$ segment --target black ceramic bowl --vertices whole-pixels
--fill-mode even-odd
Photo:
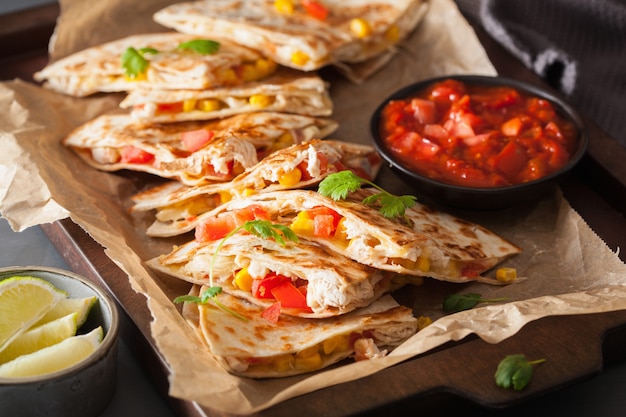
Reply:
[[[404,87],[387,97],[376,109],[370,119],[370,127],[375,147],[394,172],[398,174],[418,195],[433,203],[444,206],[472,210],[495,210],[515,206],[539,199],[554,189],[559,180],[575,167],[585,154],[588,144],[588,138],[584,124],[578,113],[569,105],[560,98],[548,91],[537,86],[516,80],[497,76],[457,75],[427,79]],[[384,143],[380,133],[381,113],[386,105],[392,100],[398,100],[410,97],[431,85],[447,79],[454,79],[469,85],[498,86],[509,86],[521,92],[545,99],[551,102],[556,112],[573,124],[576,129],[576,145],[567,164],[559,170],[541,178],[520,184],[488,188],[479,188],[450,184],[421,175],[393,155]]]

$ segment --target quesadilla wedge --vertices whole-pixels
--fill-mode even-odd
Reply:
[[[230,0],[183,1],[166,7],[154,13],[154,20],[166,27],[185,33],[203,36],[218,36],[262,52],[274,61],[288,67],[308,71],[318,69],[329,64],[361,62],[386,52],[409,34],[422,18],[427,0],[380,0],[364,2],[359,0],[337,0],[278,2],[263,0],[235,1]],[[289,2],[286,8],[280,6]]]
[[[217,41],[196,36],[173,32],[134,35],[88,48],[53,62],[34,74],[34,80],[44,82],[44,87],[69,95],[83,97],[99,92],[116,92],[133,90],[139,88],[162,89],[202,89],[236,85],[266,77],[276,71],[277,65],[258,52],[240,45],[221,40]]]
[[[262,317],[263,310],[255,305],[226,294],[220,294],[219,301],[229,309],[247,317],[249,321],[243,321],[220,309],[211,301],[207,303],[184,303],[182,315],[209,351],[228,372],[236,375],[253,378],[277,378],[313,372],[330,366],[350,357],[356,360],[375,360],[386,355],[418,331],[418,323],[410,308],[400,305],[389,295],[384,296],[369,306],[341,316],[315,320],[286,316],[282,316],[274,323]],[[189,295],[196,296],[204,292],[205,288],[193,286]]]
[[[300,317],[317,318],[336,316],[367,305],[391,289],[393,273],[378,270],[356,262],[304,238],[296,242],[286,241],[284,245],[272,239],[260,237],[250,233],[236,233],[226,239],[205,243],[193,240],[174,248],[170,253],[148,260],[147,265],[153,269],[192,283],[221,287],[224,291],[267,309],[279,300],[281,313]]]
[[[131,211],[144,211],[156,209],[156,220],[146,231],[149,236],[163,237],[178,235],[191,231],[208,213],[222,204],[231,200],[244,198],[253,194],[284,189],[296,189],[314,186],[330,174],[347,169],[351,170],[363,178],[375,179],[381,165],[381,158],[372,146],[327,139],[328,140],[313,139],[313,140],[290,146],[274,152],[229,182],[217,183],[195,186],[188,186],[175,181],[156,186],[133,196],[134,205]]]
[[[196,228],[195,238],[200,241],[208,241],[215,238],[215,230],[227,231],[237,227],[237,213],[255,211],[257,218],[263,218],[277,224],[288,225],[299,236],[309,239],[327,247],[338,253],[369,266],[410,276],[430,277],[449,282],[463,282],[478,281],[500,284],[497,280],[480,275],[507,258],[521,252],[520,248],[480,225],[469,222],[418,203],[405,212],[410,224],[403,219],[394,220],[383,216],[377,208],[362,203],[364,198],[376,192],[372,189],[366,188],[350,194],[346,200],[336,201],[311,190],[286,190],[259,194],[224,204],[202,219]]]
[[[328,84],[317,75],[306,75],[301,72],[282,67],[273,75],[260,81],[244,83],[240,86],[203,89],[168,90],[160,89],[137,89],[130,92],[120,104],[121,108],[132,108],[131,115],[139,121],[154,123],[215,119],[248,112],[267,111],[293,113],[311,116],[331,116],[333,107],[332,101],[328,93]]]
[[[108,114],[102,115],[78,127],[63,139],[63,144],[71,148],[90,165],[103,171],[131,170],[151,173],[166,178],[175,179],[187,185],[198,185],[213,181],[228,181],[256,163],[274,150],[279,149],[317,137],[322,138],[333,132],[338,124],[332,120],[284,113],[259,112],[237,115],[229,118],[202,122],[186,122],[146,125],[137,122],[128,114]]]

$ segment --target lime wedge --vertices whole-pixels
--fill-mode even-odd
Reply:
[[[66,298],[61,300],[36,323],[37,326],[60,318],[72,313],[77,313],[77,328],[80,328],[86,320],[90,311],[97,301],[97,296],[90,296],[92,297],[80,298]]]
[[[42,325],[34,327],[19,335],[0,352],[0,364],[10,361],[22,355],[29,354],[44,348],[58,343],[68,338],[76,335],[78,313],[74,312],[63,317],[48,322]]]
[[[67,293],[54,287],[51,283],[43,279],[29,276],[15,276],[0,281],[0,352],[18,335],[28,329],[35,323],[49,310],[62,299],[67,297]]]
[[[102,327],[98,327],[86,334],[74,336],[67,338],[61,342],[26,355],[21,356],[0,366],[0,377],[13,378],[17,378],[41,375],[58,371],[64,369],[82,361],[95,352],[102,340],[103,336],[103,331]]]

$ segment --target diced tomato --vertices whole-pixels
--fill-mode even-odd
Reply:
[[[259,279],[254,279],[252,285],[252,293],[254,297],[261,299],[272,299],[274,298],[271,291],[276,287],[282,284],[287,282],[291,282],[290,278],[283,275],[278,274],[274,273],[269,273],[266,277]]]
[[[273,288],[271,292],[275,299],[280,302],[282,307],[289,308],[295,308],[305,310],[310,310],[310,308],[307,304],[306,300],[305,295],[301,292],[290,282],[286,282]]]
[[[272,323],[277,323],[279,319],[281,310],[281,303],[279,302],[275,302],[261,313],[262,317]]]
[[[190,152],[194,152],[200,149],[210,142],[214,136],[214,132],[203,129],[198,129],[200,130],[186,131],[181,133],[181,139],[183,143],[185,150]]]
[[[522,121],[520,117],[515,117],[508,120],[501,125],[501,131],[503,135],[511,137],[519,135],[522,127]]]
[[[495,160],[495,167],[500,171],[511,177],[514,176],[523,168],[527,161],[527,157],[523,148],[514,141],[510,141],[499,153]]]
[[[428,124],[424,126],[423,134],[430,138],[436,139],[440,142],[445,141],[448,136],[447,130],[443,128],[443,126],[439,124]]]
[[[204,221],[197,226],[195,232],[195,240],[202,242],[208,242],[224,238],[229,233],[238,227],[249,221],[256,220],[265,220],[269,219],[267,212],[263,207],[256,205],[250,205],[241,209],[231,211],[215,217],[209,218]]]
[[[338,224],[342,217],[341,215],[334,210],[324,206],[317,206],[307,211],[314,222],[314,235],[318,237],[329,237],[333,236]]]
[[[323,4],[315,0],[302,0],[302,4],[307,14],[316,19],[320,20],[324,20],[327,18],[329,11]]]
[[[461,96],[465,95],[465,86],[461,83],[455,80],[446,80],[443,82],[438,84],[430,91],[429,98],[438,103],[448,103],[458,100]]]
[[[261,206],[255,204],[251,204],[243,208],[233,211],[237,219],[237,224],[240,225],[248,221],[257,220],[268,220],[269,216],[266,209]]]
[[[131,145],[127,145],[122,148],[120,152],[121,158],[121,163],[144,164],[151,163],[154,159],[154,155],[139,148]]]
[[[156,112],[157,114],[162,113],[181,113],[183,110],[183,102],[176,102],[174,103],[158,103],[157,105]]]
[[[471,125],[463,121],[457,121],[450,119],[444,123],[444,129],[448,132],[450,136],[460,138],[466,138],[476,136],[476,134]]]
[[[429,100],[418,98],[413,98],[410,102],[410,106],[413,111],[413,115],[418,122],[423,125],[435,123],[436,119],[436,107],[434,102]]]
[[[196,226],[195,233],[195,239],[200,242],[209,242],[224,238],[229,233],[237,227],[237,225],[235,217],[231,215],[224,215],[222,216],[209,218]]]

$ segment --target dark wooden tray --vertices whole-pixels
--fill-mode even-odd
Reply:
[[[449,415],[453,412],[465,412],[475,416],[482,411],[510,408],[545,394],[588,378],[601,371],[606,364],[626,357],[626,310],[610,313],[545,318],[530,323],[514,336],[494,346],[472,336],[458,343],[451,343],[368,377],[315,392],[289,400],[256,414],[260,416],[293,416],[294,410],[303,415],[322,415],[327,416],[400,414],[400,410],[410,409],[413,416],[425,413],[430,416]],[[69,219],[41,226],[50,240],[73,270],[100,284],[114,296],[128,319],[122,330],[122,336],[144,370],[163,394],[167,396],[167,366],[157,349],[150,333],[149,321],[151,316],[144,297],[134,292],[126,275],[105,255],[102,247]],[[562,185],[566,198],[611,249],[626,247],[626,164],[626,150],[589,121],[591,142],[588,154],[578,168]],[[19,77],[29,81],[33,71],[42,67],[46,60],[45,48],[59,9],[54,5],[0,18],[0,47],[24,38],[25,49],[4,51],[0,56],[0,79]],[[541,378],[537,378],[522,392],[498,389],[493,382],[494,367],[503,356],[523,350],[529,357],[549,357],[550,366],[542,367]],[[540,82],[478,28],[477,32],[495,66],[501,74],[533,82]],[[202,408],[191,402],[168,397],[173,407],[182,417],[227,416]],[[18,20],[38,23],[26,25],[15,25]],[[9,30],[4,21],[14,22]]]

